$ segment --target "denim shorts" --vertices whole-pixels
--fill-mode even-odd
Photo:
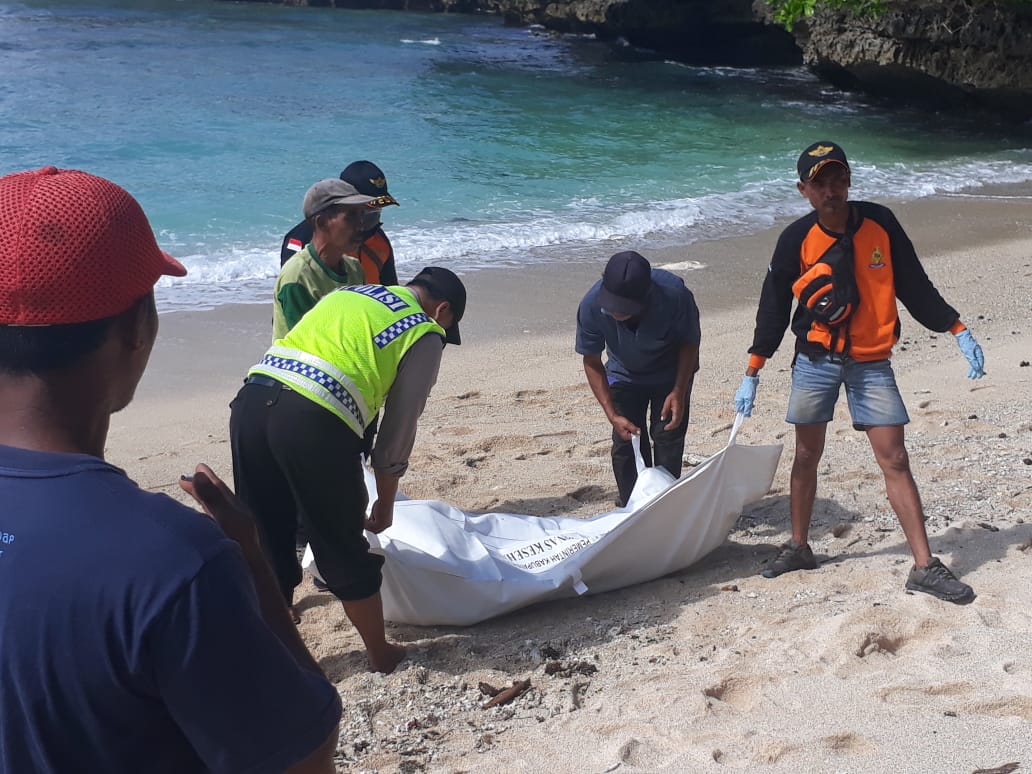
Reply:
[[[826,423],[832,420],[841,385],[845,385],[847,401],[854,428],[860,431],[870,427],[906,425],[910,420],[900,394],[888,359],[859,362],[849,358],[832,360],[830,356],[809,356],[799,352],[792,369],[792,387],[786,421],[792,424],[809,424]]]

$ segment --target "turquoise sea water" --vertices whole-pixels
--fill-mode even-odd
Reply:
[[[794,161],[801,148],[817,139],[835,138],[854,158],[855,198],[912,198],[1002,182],[1032,182],[1032,133],[1028,127],[1008,127],[988,116],[890,107],[822,85],[802,67],[771,70],[685,67],[618,44],[545,35],[541,31],[507,27],[494,17],[296,8],[183,0],[0,3],[0,173],[49,164],[79,168],[109,177],[129,189],[145,206],[163,247],[185,262],[191,276],[164,284],[159,296],[163,310],[269,299],[282,234],[298,220],[302,195],[311,183],[362,157],[379,163],[401,205],[383,214],[404,277],[431,261],[463,271],[521,262],[603,260],[621,243],[647,249],[754,231],[807,208],[793,188]]]

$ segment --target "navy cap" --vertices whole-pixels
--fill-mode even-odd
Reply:
[[[650,263],[638,253],[633,251],[626,251],[615,254],[611,257],[605,268],[598,298],[601,307],[608,312],[637,316],[644,310],[652,284]]]
[[[389,194],[385,174],[376,164],[366,160],[351,162],[340,174],[340,179],[351,184],[358,192],[377,199],[371,206],[381,207],[391,205],[398,205],[396,199]]]
[[[801,154],[797,163],[797,170],[801,181],[808,182],[814,178],[820,170],[830,163],[836,163],[844,166],[848,172],[850,169],[845,152],[838,144],[828,141],[819,141],[806,148]]]
[[[458,324],[464,314],[466,303],[466,289],[458,276],[448,269],[441,267],[426,267],[417,274],[408,284],[421,286],[427,289],[431,295],[440,300],[449,302],[454,318],[454,323],[446,331],[446,342],[455,345],[461,344],[461,338]]]

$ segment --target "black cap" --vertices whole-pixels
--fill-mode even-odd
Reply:
[[[598,298],[601,307],[608,312],[637,316],[644,310],[652,283],[650,263],[642,256],[635,251],[626,251],[615,254],[611,257],[605,268]]]
[[[340,179],[349,183],[357,189],[360,193],[368,196],[377,197],[378,201],[369,205],[380,207],[399,204],[388,192],[386,177],[381,169],[373,163],[366,160],[351,162],[340,174]]]
[[[454,318],[454,323],[446,331],[446,342],[455,345],[462,344],[458,324],[464,314],[466,303],[466,289],[458,276],[448,269],[441,267],[426,267],[417,274],[408,284],[424,287],[436,298],[450,303]]]
[[[820,170],[830,163],[841,164],[848,172],[850,168],[844,151],[838,144],[828,141],[820,141],[812,144],[803,151],[797,163],[797,170],[801,181],[808,182],[813,179]]]

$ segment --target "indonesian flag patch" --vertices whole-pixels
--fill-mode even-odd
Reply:
[[[292,252],[296,252],[300,251],[303,247],[303,243],[299,240],[295,238],[288,239],[287,248]]]

